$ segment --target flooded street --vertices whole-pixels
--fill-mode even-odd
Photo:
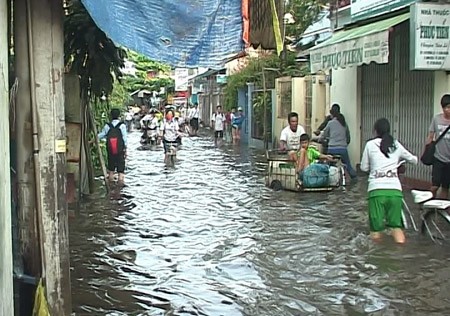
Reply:
[[[406,246],[396,246],[388,239],[378,246],[368,239],[364,180],[344,191],[338,190],[329,194],[274,192],[264,186],[265,163],[261,152],[229,146],[217,149],[208,137],[184,139],[176,169],[164,171],[163,152],[137,151],[140,134],[131,133],[126,187],[107,196],[99,195],[84,203],[70,223],[71,267],[73,304],[76,315],[281,315],[448,315],[450,308],[450,251],[410,232]]]

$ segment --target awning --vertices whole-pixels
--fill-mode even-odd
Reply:
[[[328,40],[314,47],[310,51],[310,62],[312,74],[322,70],[344,68],[352,66],[356,66],[373,62],[380,63],[387,63],[389,59],[389,29],[394,26],[409,19],[410,15],[408,12],[391,18],[362,26],[347,30],[337,32]]]

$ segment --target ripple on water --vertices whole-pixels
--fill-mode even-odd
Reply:
[[[239,150],[227,147],[215,149],[210,138],[185,138],[183,147],[179,152],[179,161],[175,169],[165,170],[162,160],[162,151],[137,151],[139,134],[131,133],[127,170],[127,187],[106,197],[96,196],[87,201],[70,225],[72,277],[74,310],[79,315],[368,315],[444,315],[449,311],[450,267],[448,251],[412,234],[407,246],[399,247],[387,241],[377,246],[368,240],[364,181],[347,189],[326,194],[298,194],[286,192],[274,192],[264,187],[265,164],[259,152],[243,147]]]

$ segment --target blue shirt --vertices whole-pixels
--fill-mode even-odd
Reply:
[[[105,139],[110,129],[109,125],[107,124],[106,124],[103,129],[98,135],[98,137],[100,140]],[[124,142],[125,147],[127,147],[127,131],[126,126],[127,125],[123,124],[119,127],[122,133],[122,137]],[[111,123],[114,127],[118,125],[121,121],[117,119],[111,121]]]

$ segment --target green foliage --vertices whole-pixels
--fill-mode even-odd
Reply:
[[[257,130],[255,132],[255,136],[259,136],[259,138],[264,139],[264,110],[265,112],[264,102],[265,102],[267,114],[267,121],[266,123],[268,127],[267,130],[268,135],[268,139],[270,139],[272,116],[272,107],[271,92],[266,92],[264,101],[264,93],[261,92],[254,95],[252,100],[253,106],[253,115],[255,122],[254,124]]]
[[[129,92],[123,84],[124,83],[118,82],[120,81],[115,81],[113,85],[113,89],[109,97],[109,102],[113,107],[122,108],[126,108],[126,106],[132,102],[132,99]]]
[[[132,61],[136,63],[136,69],[139,71],[143,72],[146,77],[146,73],[148,70],[152,70],[160,72],[167,74],[170,73],[171,69],[170,65],[165,64],[155,61],[152,60],[143,55],[142,55],[130,50],[128,50],[128,60]]]
[[[66,13],[64,22],[65,40],[65,64],[68,71],[72,70],[79,74],[81,90],[91,98],[98,97],[104,94],[109,95],[113,88],[114,78],[120,79],[122,75],[120,69],[123,67],[126,54],[125,50],[115,45],[112,40],[107,37],[105,33],[98,28],[82,4],[79,0],[68,0],[65,7]]]
[[[121,81],[122,85],[124,86],[125,90],[131,93],[137,90],[144,89],[158,92],[163,87],[170,91],[174,89],[174,80],[169,77],[171,69],[170,66],[150,59],[133,51],[128,51],[128,60],[135,63],[136,70],[136,76],[124,76]],[[151,70],[158,75],[154,78],[149,78],[147,74]]]
[[[262,88],[262,69],[267,68],[280,69],[277,71],[265,71],[267,89],[273,88],[275,78],[285,76],[297,77],[306,75],[308,72],[308,68],[302,68],[295,62],[295,54],[288,52],[288,53],[283,61],[275,54],[257,58],[251,58],[247,66],[240,71],[228,77],[226,86],[224,90],[225,98],[225,103],[224,107],[227,111],[236,106],[236,102],[238,97],[238,90],[241,88],[245,88],[247,82],[253,82],[257,87]]]
[[[317,21],[318,15],[329,5],[330,1],[328,0],[290,0],[287,5],[286,11],[292,14],[296,24],[286,24],[286,36],[291,37],[297,38],[301,36],[310,25]]]

